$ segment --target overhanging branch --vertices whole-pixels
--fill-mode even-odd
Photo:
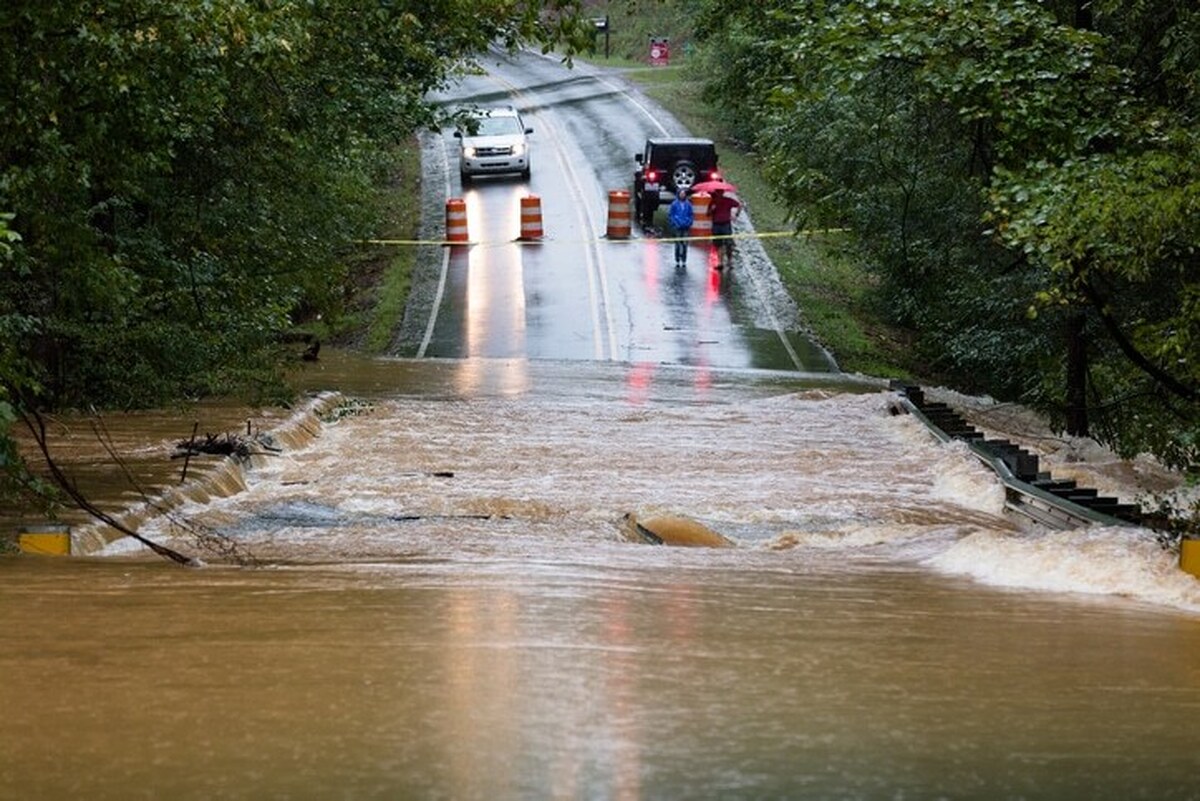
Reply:
[[[1200,395],[1195,388],[1188,386],[1155,364],[1141,352],[1125,334],[1117,320],[1107,310],[1105,300],[1090,280],[1083,278],[1078,282],[1085,295],[1094,307],[1105,327],[1121,351],[1132,363],[1173,394],[1192,402],[1200,399]]]

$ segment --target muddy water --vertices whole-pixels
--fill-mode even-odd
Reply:
[[[989,475],[963,451],[934,443],[909,419],[888,416],[886,394],[826,378],[672,370],[652,365],[563,367],[505,362],[380,363],[342,376],[371,407],[324,427],[317,441],[262,464],[236,496],[191,502],[186,519],[253,552],[264,566],[181,569],[114,547],[103,560],[0,560],[0,798],[184,798],[1196,798],[1200,730],[1200,596],[1145,536],[1123,530],[1057,535],[1018,529],[1000,514],[1002,496]],[[667,548],[631,541],[620,523],[624,513],[690,515],[736,541],[728,550]],[[143,527],[186,551],[200,546],[164,522]],[[984,558],[996,576],[972,572]]]
[[[252,437],[280,426],[289,418],[289,410],[278,408],[253,408],[229,402],[208,402],[186,409],[121,412],[113,411],[97,414],[68,412],[44,419],[50,455],[75,487],[90,501],[106,513],[115,514],[182,486],[189,478],[193,486],[206,484],[211,492],[232,493],[242,489],[241,476],[231,475],[225,460],[216,457],[172,458],[180,442],[205,442],[210,435],[221,441],[229,435]],[[31,502],[0,508],[0,531],[12,532],[24,524],[44,523],[48,519],[42,506]],[[13,430],[32,469],[43,480],[50,483],[50,477],[31,431],[19,425]],[[53,511],[54,520],[77,527],[87,524],[92,518],[63,499]]]

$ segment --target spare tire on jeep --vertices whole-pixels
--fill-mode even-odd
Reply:
[[[697,171],[694,165],[689,161],[683,159],[676,163],[671,172],[671,178],[676,194],[680,189],[687,190],[691,188],[697,181]]]
[[[711,140],[687,137],[672,138],[651,138],[646,141],[644,151],[634,155],[638,166],[634,173],[633,190],[633,202],[635,217],[644,228],[652,226],[655,213],[661,204],[670,203],[680,190],[690,191],[696,183],[720,178],[715,147]]]

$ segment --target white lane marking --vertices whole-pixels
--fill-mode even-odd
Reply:
[[[440,275],[435,296],[424,336],[416,355],[417,358],[423,358],[430,344],[434,331],[438,312],[443,299],[447,279],[450,254],[450,247],[443,247],[443,255]],[[442,137],[441,158],[444,180],[444,196],[449,199],[451,191],[448,146],[444,137]]]
[[[669,134],[668,130],[654,114],[626,90],[596,75],[592,75],[593,79],[609,88],[632,104],[637,108],[658,128],[659,132],[665,136]]]
[[[591,243],[584,245],[585,271],[587,275],[589,299],[589,311],[591,318],[593,334],[594,356],[595,360],[603,360],[603,333],[599,310],[600,303],[597,298],[596,276],[594,247]],[[564,174],[570,176],[569,168],[558,144],[558,138],[554,133],[554,126],[542,117],[542,128],[549,133],[551,139],[555,140],[555,146],[552,148]],[[576,204],[576,215],[585,231],[595,235],[595,231],[590,228],[589,221],[580,209],[584,204]]]

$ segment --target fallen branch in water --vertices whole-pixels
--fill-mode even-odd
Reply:
[[[175,452],[171,455],[171,459],[184,458],[205,454],[209,455],[234,456],[241,458],[247,458],[251,455],[250,440],[241,436],[227,433],[223,435],[207,433],[203,442],[197,442],[194,436],[190,439],[177,442]]]
[[[196,434],[199,426],[199,421],[197,420],[194,424],[192,434],[188,446],[188,452],[186,455],[180,479],[180,484],[186,483],[188,469],[190,464],[190,459],[193,454],[191,449],[195,441]]]
[[[185,566],[199,566],[203,563],[140,535],[91,503],[68,477],[50,454],[44,418],[30,404],[18,403],[15,410],[34,438],[55,484],[82,510],[96,519],[145,545],[158,555]],[[17,394],[13,392],[13,397],[18,398]]]
[[[246,551],[232,539],[212,529],[178,517],[172,510],[158,501],[140,484],[117,451],[101,416],[93,410],[93,430],[109,456],[122,471],[127,481],[138,493],[146,505],[156,511],[170,523],[172,527],[193,538],[202,550],[241,565],[258,565],[259,561],[253,554]]]

